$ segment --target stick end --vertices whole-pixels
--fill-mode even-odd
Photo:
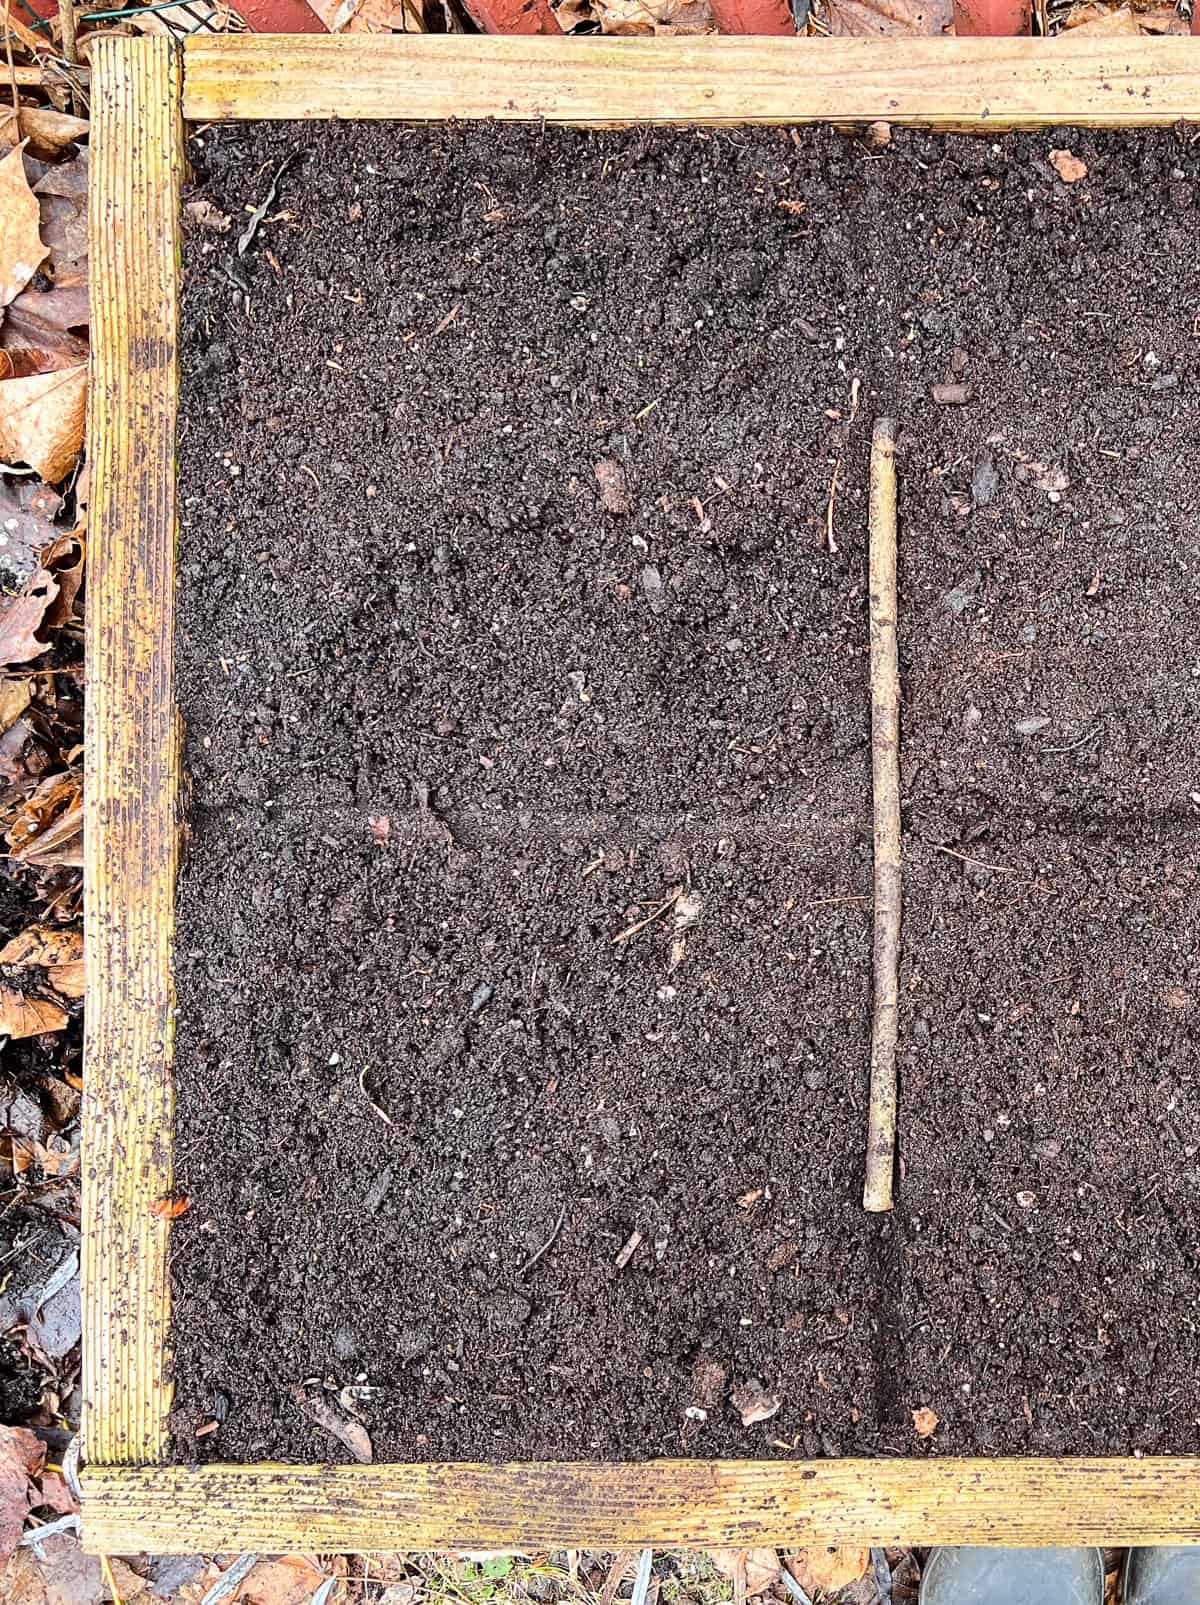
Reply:
[[[898,429],[897,419],[885,416],[877,418],[874,424],[872,434],[873,446],[877,449],[894,450]]]
[[[882,1185],[868,1181],[863,1194],[863,1209],[869,1213],[890,1213],[894,1207],[893,1191],[890,1183]]]

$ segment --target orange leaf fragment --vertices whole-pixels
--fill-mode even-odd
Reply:
[[[1067,149],[1050,150],[1049,161],[1062,181],[1067,184],[1074,184],[1087,176],[1088,169],[1085,163]]]
[[[150,1212],[159,1219],[172,1220],[179,1218],[191,1208],[192,1200],[188,1194],[173,1193],[155,1200],[150,1205]]]
[[[916,1431],[921,1438],[928,1438],[933,1435],[940,1422],[938,1415],[930,1407],[921,1406],[912,1411],[913,1423]]]

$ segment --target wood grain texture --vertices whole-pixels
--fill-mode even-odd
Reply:
[[[88,693],[85,738],[85,921],[87,997],[83,1131],[83,1421],[85,1456],[92,1463],[145,1462],[164,1453],[170,1392],[165,1373],[168,1317],[167,1226],[150,1208],[171,1186],[173,980],[172,976],[179,750],[173,660],[176,503],[174,481],[179,223],[184,162],[178,57],[165,39],[99,38],[93,49],[90,228],[92,347],[88,440],[91,480],[87,630]]]
[[[1200,117],[1200,44],[1180,37],[1023,39],[503,38],[452,36],[285,38],[246,34],[188,39],[185,48],[184,113],[198,121],[271,118],[528,119],[592,124],[869,122],[878,119],[932,127],[1004,129],[1070,122],[1099,126],[1153,125]]]
[[[298,1466],[266,1465],[87,1469],[84,1478],[84,1546],[98,1552],[287,1551],[598,1548],[813,1544],[1180,1544],[1200,1541],[1200,1459],[985,1460],[924,1459],[878,1461],[851,1460],[798,1463],[667,1461],[632,1464]]]

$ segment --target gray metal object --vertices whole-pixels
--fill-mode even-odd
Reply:
[[[1004,1548],[956,1546],[936,1548],[927,1564],[921,1588],[921,1605],[1104,1605],[1105,1576],[1102,1551],[1098,1548]]]
[[[1156,1546],[1130,1549],[1126,1558],[1124,1589],[1125,1605],[1192,1605],[1200,1600],[1200,1548],[1190,1547]]]

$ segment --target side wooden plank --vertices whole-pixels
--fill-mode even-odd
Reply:
[[[164,1452],[170,1391],[165,1375],[168,1313],[167,1225],[151,1208],[172,1187],[170,1058],[173,1012],[172,963],[179,757],[173,658],[176,503],[174,482],[179,222],[184,161],[179,59],[165,39],[99,38],[93,50],[90,218],[92,353],[88,437],[91,485],[87,627],[88,692],[85,749],[85,929],[88,996],[83,1127],[83,1428],[86,1459],[94,1464],[149,1461]]]
[[[87,1469],[84,1479],[84,1542],[94,1552],[187,1552],[594,1548],[829,1544],[1180,1544],[1200,1541],[1200,1459],[983,1460],[929,1459],[895,1461],[743,1462],[662,1461],[638,1464],[295,1466],[273,1465]]]
[[[188,39],[185,48],[184,113],[190,119],[350,118],[542,120],[590,124],[868,122],[878,119],[930,127],[996,129],[1075,123],[1097,126],[1151,125],[1200,118],[1200,40],[1176,37],[1021,39],[876,39],[709,37],[672,39],[492,37],[454,35],[283,37],[245,34]]]

